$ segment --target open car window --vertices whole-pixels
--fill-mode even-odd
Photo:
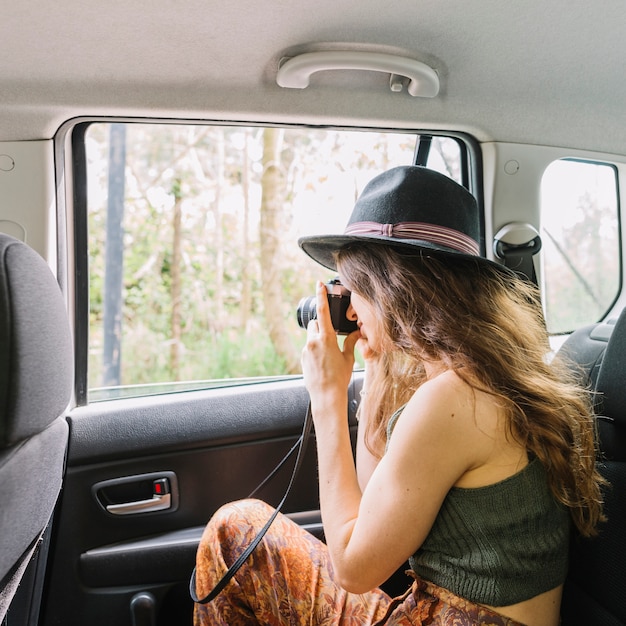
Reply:
[[[383,170],[398,165],[417,163],[432,167],[466,184],[469,179],[467,148],[459,138],[420,135],[416,133],[330,129],[162,124],[92,123],[84,134],[87,189],[87,241],[89,265],[89,346],[87,358],[89,401],[257,382],[300,374],[300,354],[306,336],[295,318],[300,298],[314,294],[315,281],[333,278],[333,274],[313,262],[298,248],[297,239],[303,235],[343,231],[357,196],[368,181]]]
[[[604,318],[614,304],[621,290],[622,272],[617,168],[612,164],[567,158],[552,162],[543,173],[541,189],[541,225],[543,281],[542,294],[548,331],[553,335],[563,335],[583,326],[597,322]]]

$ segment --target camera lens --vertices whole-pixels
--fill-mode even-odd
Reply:
[[[316,303],[316,296],[309,296],[301,299],[297,309],[297,320],[300,327],[306,329],[310,321],[317,318]]]

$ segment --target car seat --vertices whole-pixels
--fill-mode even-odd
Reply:
[[[562,603],[562,626],[623,626],[626,622],[626,323],[626,308],[616,321],[588,326],[572,333],[559,352],[583,368],[595,394],[601,455],[599,462],[600,470],[610,483],[605,492],[607,522],[600,525],[598,536],[591,539],[573,538],[570,555],[570,566]]]
[[[30,593],[36,586],[27,567],[40,553],[40,547],[61,488],[69,429],[63,414],[70,400],[73,381],[73,351],[67,314],[61,290],[47,264],[34,250],[21,241],[0,233],[0,576],[0,624],[3,621],[21,580],[20,595],[28,606],[32,600]],[[17,614],[16,601],[10,611],[9,618]],[[32,611],[29,607],[18,612]]]

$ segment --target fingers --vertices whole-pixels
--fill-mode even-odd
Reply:
[[[357,343],[361,337],[359,329],[347,335],[344,341],[343,348],[343,352],[347,354],[348,353],[354,354],[354,350]]]
[[[307,339],[310,340],[319,334],[319,327],[317,319],[312,319],[314,320],[310,320],[307,326]]]
[[[318,332],[322,335],[331,335],[335,336],[335,331],[333,327],[330,315],[330,310],[328,300],[328,295],[326,286],[319,280],[317,284],[316,295],[317,301],[316,303]]]
[[[338,389],[344,391],[349,383],[354,364],[354,350],[356,343],[360,337],[360,331],[356,331],[347,336],[341,347],[331,321],[326,286],[320,282],[317,286],[316,297],[317,319],[311,320],[307,327],[307,342],[303,348],[301,360],[306,387],[312,396],[329,393],[336,394]]]

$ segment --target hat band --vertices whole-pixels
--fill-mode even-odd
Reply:
[[[475,240],[462,232],[447,227],[418,222],[403,222],[395,224],[385,224],[369,221],[350,223],[346,228],[344,235],[379,235],[396,239],[425,241],[437,245],[442,245],[460,252],[477,256],[479,255],[479,246]]]

